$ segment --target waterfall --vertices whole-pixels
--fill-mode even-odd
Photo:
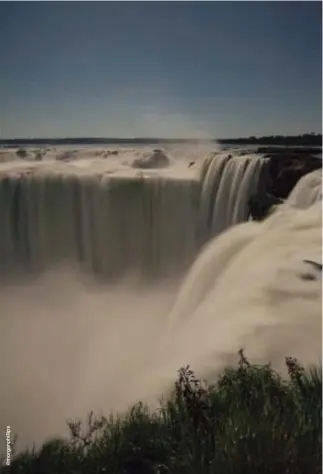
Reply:
[[[233,347],[237,348],[237,333],[241,338],[239,347],[245,347],[250,356],[259,357],[261,353],[264,360],[270,353],[275,360],[283,359],[290,347],[299,352],[305,360],[310,355],[310,361],[319,360],[321,349],[321,301],[322,296],[321,273],[306,262],[310,260],[321,262],[322,254],[322,205],[319,201],[307,209],[295,209],[284,203],[271,217],[262,222],[249,222],[238,225],[215,238],[206,245],[192,266],[184,281],[175,305],[169,316],[169,327],[163,342],[170,349],[167,341],[176,336],[173,357],[178,356],[177,364],[183,364],[185,359],[181,353],[183,347],[188,348],[186,358],[196,362],[200,358],[200,368],[206,375],[213,371],[215,363],[221,364]],[[303,278],[308,272],[312,272],[312,279],[306,282]],[[228,352],[228,340],[235,342]]]
[[[127,269],[134,269],[144,276],[162,275],[185,269],[197,249],[195,226],[197,220],[199,187],[197,180],[166,179],[160,176],[122,178],[101,174],[95,175],[73,174],[65,172],[45,172],[37,170],[29,173],[8,173],[0,178],[0,268],[6,271],[22,269],[30,271],[39,271],[60,263],[77,261],[87,270],[111,276],[119,276]]]
[[[192,262],[203,244],[232,226],[247,221],[249,214],[248,201],[267,183],[268,159],[255,155],[230,155],[226,153],[211,153],[200,161],[200,165],[190,168],[186,160],[172,160],[172,165],[166,170],[134,170],[129,164],[133,159],[133,152],[123,153],[129,162],[124,164],[118,155],[108,159],[84,159],[85,151],[80,152],[81,159],[77,161],[77,149],[70,164],[60,161],[48,162],[2,163],[0,171],[0,273],[37,272],[62,264],[77,265],[87,272],[117,278],[129,271],[145,278],[182,275]],[[291,194],[289,202],[301,207],[307,207],[321,196],[321,175],[319,170],[302,178]],[[136,150],[136,157],[144,152]],[[93,156],[98,152],[91,150]]]
[[[316,202],[322,200],[322,169],[318,169],[302,177],[296,184],[294,188],[290,194],[287,200],[288,204],[292,206],[297,208],[304,209],[309,207]]]
[[[257,193],[265,181],[268,160],[260,156],[254,155],[235,156],[226,154],[212,154],[206,158],[201,167],[200,176],[201,184],[200,223],[202,240],[207,240],[213,236],[217,235],[231,226],[241,222],[247,221],[249,213],[248,202],[251,196]]]
[[[322,262],[322,216],[321,201],[303,210],[284,202],[268,219],[261,222],[245,222],[247,197],[263,185],[266,178],[266,161],[257,156],[210,155],[202,162],[198,175],[184,163],[166,171],[137,173],[128,169],[116,172],[106,161],[85,166],[81,163],[15,166],[0,167],[0,268],[5,277],[13,270],[35,271],[50,269],[40,276],[28,274],[0,285],[0,345],[3,355],[0,359],[0,368],[4,389],[1,394],[0,420],[4,426],[9,421],[18,434],[20,445],[43,442],[47,437],[66,433],[66,419],[82,418],[92,410],[99,412],[122,411],[138,401],[153,403],[169,390],[180,367],[189,364],[201,376],[211,380],[229,363],[236,362],[237,351],[242,347],[253,362],[266,363],[270,360],[275,368],[283,370],[285,356],[295,356],[305,364],[320,362],[322,339],[322,295],[321,272],[307,261]],[[148,277],[178,272],[182,278],[185,268],[194,260],[177,296],[177,281],[158,280],[149,285],[121,279],[101,286],[92,277],[93,273],[118,277],[131,267]],[[303,177],[289,197],[299,193],[302,207],[319,197],[319,173]],[[85,275],[71,265],[66,268],[52,268],[65,261],[80,264],[91,275]]]

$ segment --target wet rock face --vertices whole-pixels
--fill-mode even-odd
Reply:
[[[293,147],[271,146],[262,146],[257,148],[257,153],[261,154],[265,154],[270,156],[278,154],[283,155],[289,154],[294,155],[315,155],[322,152],[320,147]]]
[[[170,160],[163,150],[159,149],[155,149],[152,154],[146,157],[135,159],[132,164],[132,167],[137,168],[145,169],[154,168],[165,168],[169,166],[170,164]]]
[[[268,216],[269,211],[272,207],[282,203],[289,195],[299,180],[305,175],[322,167],[322,159],[317,155],[321,153],[321,149],[315,148],[302,148],[264,147],[259,147],[256,152],[263,154],[264,158],[269,159],[268,177],[266,185],[259,194],[252,196],[249,202],[249,208],[251,217],[255,220],[261,220]]]
[[[282,199],[286,199],[300,178],[313,171],[322,167],[322,161],[319,157],[309,153],[304,150],[298,151],[286,149],[284,152],[282,149],[277,149],[276,152],[267,153],[265,157],[270,159],[269,166],[269,181],[267,187],[268,192],[278,198]]]
[[[300,278],[303,280],[308,281],[316,281],[322,278],[322,265],[321,263],[309,260],[303,260],[304,263],[308,265],[308,269],[307,271],[300,274]]]
[[[251,197],[248,203],[250,214],[253,220],[260,221],[267,217],[273,207],[280,204],[284,201],[269,193],[265,193],[257,196],[256,195]]]
[[[26,150],[22,148],[19,148],[16,153],[17,156],[22,159],[27,157],[27,153],[28,154]]]

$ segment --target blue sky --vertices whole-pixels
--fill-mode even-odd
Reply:
[[[320,2],[195,2],[0,2],[0,129],[1,137],[51,137],[84,136],[121,137],[155,136],[174,137],[230,137],[272,134],[294,134],[306,132],[321,132],[322,84],[322,19]]]

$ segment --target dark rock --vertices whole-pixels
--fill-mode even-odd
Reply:
[[[268,152],[263,156],[269,159],[269,177],[265,191],[277,197],[285,200],[301,177],[317,169],[322,168],[322,159],[308,152],[314,149],[303,149],[275,148],[261,147],[257,151]],[[269,153],[267,150],[273,150]]]
[[[262,154],[267,154],[271,155],[276,154],[288,154],[286,153],[293,155],[317,155],[321,153],[321,147],[282,147],[276,146],[278,147],[270,146],[263,146],[257,148],[257,153]]]
[[[76,156],[77,158],[78,150],[67,150],[58,155],[56,159],[59,161],[69,161],[75,159]]]
[[[27,155],[27,151],[25,149],[21,148],[20,148],[16,151],[16,155],[20,158],[25,158]]]
[[[311,265],[317,270],[321,271],[322,273],[322,264],[314,261],[308,260],[303,260],[304,263],[307,263]]]
[[[145,169],[154,168],[165,168],[169,166],[170,164],[170,160],[163,150],[157,149],[153,150],[153,154],[148,156],[133,160],[132,167],[137,168]]]
[[[302,280],[309,281],[317,281],[317,277],[315,275],[308,273],[303,273],[305,274],[301,274],[300,277]]]
[[[249,209],[250,214],[253,220],[260,221],[267,217],[269,212],[272,207],[281,204],[283,200],[273,195],[268,193],[263,193],[265,194],[255,195],[250,198],[248,203]]]
[[[42,161],[42,157],[43,157],[42,153],[39,151],[38,151],[35,156],[35,161]]]
[[[317,273],[318,272],[322,272],[322,264],[314,261],[305,259],[303,262],[312,266],[312,270],[316,271],[316,273],[309,273],[311,272],[302,273],[300,276],[301,279],[307,281],[317,281],[319,278],[319,273]]]

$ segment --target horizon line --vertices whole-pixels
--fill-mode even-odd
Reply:
[[[306,132],[299,134],[276,134],[256,136],[257,135],[251,135],[243,137],[208,138],[186,137],[158,137],[154,136],[150,137],[113,137],[91,136],[87,136],[43,137],[10,137],[0,138],[0,142],[21,141],[49,141],[53,140],[58,141],[71,140],[83,140],[116,141],[136,141],[140,140],[145,141],[194,141],[213,141],[246,140],[258,140],[266,138],[283,138],[287,139],[296,138],[300,138],[306,136],[313,137],[322,137],[322,133]]]

